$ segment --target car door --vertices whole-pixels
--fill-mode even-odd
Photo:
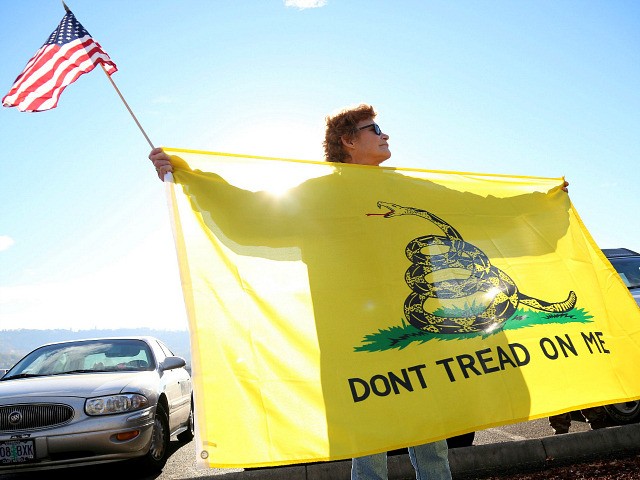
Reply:
[[[170,428],[172,430],[188,421],[191,405],[191,392],[192,386],[190,374],[185,368],[178,368],[170,370],[164,370],[161,374],[169,406]],[[159,341],[158,343],[165,356],[175,356],[171,350],[166,345]]]

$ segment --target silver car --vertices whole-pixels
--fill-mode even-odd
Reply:
[[[184,358],[175,356],[167,346],[153,337],[119,337],[81,340],[47,344],[36,349],[17,362],[0,380],[0,474],[133,459],[146,471],[160,471],[166,463],[170,437],[175,434],[181,442],[193,439],[193,416],[192,383]]]

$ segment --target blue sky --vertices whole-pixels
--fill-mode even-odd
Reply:
[[[640,3],[635,1],[489,1],[227,0],[68,0],[67,5],[120,68],[113,78],[154,145],[321,161],[325,116],[347,106],[369,102],[379,111],[378,122],[389,136],[392,157],[386,166],[554,177],[567,176],[572,202],[600,248],[626,247],[640,252],[638,179],[640,150]],[[0,328],[116,328],[128,326],[186,329],[187,325],[164,189],[147,158],[150,147],[100,68],[69,85],[55,110],[24,114],[13,108],[0,108],[0,146],[3,151],[0,229]],[[60,0],[23,0],[0,3],[5,32],[0,37],[0,94],[4,96],[24,66],[65,14]]]

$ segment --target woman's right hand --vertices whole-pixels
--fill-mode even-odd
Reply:
[[[148,157],[152,162],[156,170],[158,176],[160,180],[164,181],[164,176],[166,173],[173,172],[173,165],[172,167],[170,156],[163,151],[161,147],[159,147],[152,149]]]

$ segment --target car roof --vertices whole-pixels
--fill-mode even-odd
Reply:
[[[614,258],[632,256],[640,256],[640,254],[636,252],[626,248],[612,248],[610,249],[602,249],[602,251],[606,257],[610,258]]]
[[[70,343],[72,343],[98,341],[126,340],[133,340],[144,341],[147,343],[151,343],[154,341],[159,341],[156,337],[143,335],[141,336],[116,336],[94,337],[83,338],[77,339],[52,342],[46,343],[40,346],[59,345]]]

